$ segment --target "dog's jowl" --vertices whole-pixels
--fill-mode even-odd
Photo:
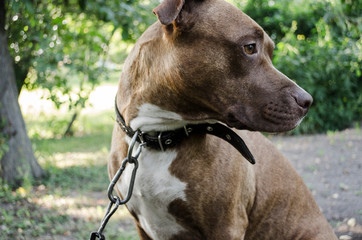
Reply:
[[[236,239],[261,240],[265,239],[276,240],[312,239],[325,240],[337,239],[332,229],[320,211],[311,194],[292,166],[270,142],[257,131],[274,132],[288,131],[299,125],[312,103],[312,97],[272,65],[274,43],[258,24],[235,7],[221,0],[165,0],[153,11],[158,21],[150,26],[137,42],[126,60],[119,84],[116,101],[117,110],[122,117],[123,125],[115,124],[109,164],[109,175],[113,177],[127,153],[130,131],[143,131],[138,140],[146,143],[139,158],[139,167],[131,200],[126,205],[133,216],[141,239],[210,239],[223,240]],[[117,184],[118,195],[123,196],[127,194],[131,168],[127,168]],[[250,156],[249,151],[257,162],[253,165],[243,157]]]

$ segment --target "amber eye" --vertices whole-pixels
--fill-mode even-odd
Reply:
[[[249,45],[245,45],[244,48],[245,52],[250,55],[251,55],[257,52],[256,45],[257,44],[247,44]]]

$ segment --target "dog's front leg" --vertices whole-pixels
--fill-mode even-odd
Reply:
[[[142,227],[139,226],[138,222],[136,222],[136,224],[138,235],[140,239],[141,240],[152,240],[142,228]]]

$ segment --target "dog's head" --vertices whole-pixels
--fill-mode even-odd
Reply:
[[[216,119],[236,128],[262,131],[275,132],[290,130],[298,125],[307,112],[312,102],[312,97],[305,91],[275,68],[272,63],[274,44],[270,38],[257,23],[238,9],[230,4],[221,0],[165,0],[153,10],[160,22],[155,24],[159,29],[151,34],[161,34],[157,41],[157,47],[149,48],[152,56],[160,55],[167,56],[167,63],[160,62],[159,75],[165,67],[169,73],[162,94],[173,88],[167,95],[169,99],[165,102],[158,100],[157,105],[180,114],[186,120],[197,120]],[[153,93],[160,95],[161,89]],[[150,66],[147,73],[152,71]]]

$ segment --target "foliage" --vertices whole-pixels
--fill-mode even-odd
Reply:
[[[152,7],[152,3],[144,4],[136,0],[132,1],[113,0],[109,1],[59,1],[39,0],[35,1],[27,0],[23,1],[13,0],[8,2],[7,22],[8,40],[11,54],[14,58],[18,87],[19,91],[23,85],[28,89],[43,88],[48,90],[46,98],[51,99],[58,108],[63,104],[67,104],[70,110],[78,111],[83,108],[93,87],[102,80],[107,79],[108,65],[113,65],[108,61],[109,44],[116,31],[120,31],[124,41],[134,41],[146,28],[150,23],[150,15],[148,10]]]
[[[261,25],[266,32],[271,36],[273,40],[278,41],[283,37],[285,33],[285,29],[290,25],[292,17],[288,7],[290,5],[290,1],[286,0],[282,0],[274,2],[275,1],[257,0],[249,0],[244,8],[242,7],[243,11],[256,21],[257,23]]]
[[[312,37],[316,22],[317,22],[322,18],[329,14],[331,9],[325,8],[327,3],[323,0],[316,1],[312,0],[297,1],[281,0],[276,1],[268,0],[249,0],[243,8],[239,3],[239,7],[258,23],[262,26],[265,31],[270,35],[275,42],[280,42],[289,31],[293,21],[298,22],[298,28],[295,30],[295,34],[302,34],[307,38]]]
[[[361,37],[362,27],[361,8],[361,1],[322,1],[304,2],[303,8],[296,8],[297,2],[293,2],[294,5],[278,6],[277,10],[267,4],[272,1],[259,0],[255,1],[249,1],[247,6],[254,6],[259,3],[262,8],[250,13],[263,27],[265,25],[277,42],[273,61],[277,68],[291,78],[296,80],[299,85],[307,90],[314,97],[314,102],[304,122],[296,131],[300,133],[323,132],[330,130],[339,130],[351,126],[353,122],[362,120],[362,81],[361,77],[362,43]],[[270,8],[274,9],[269,16],[262,13],[269,12]],[[294,9],[293,11],[287,9]]]

